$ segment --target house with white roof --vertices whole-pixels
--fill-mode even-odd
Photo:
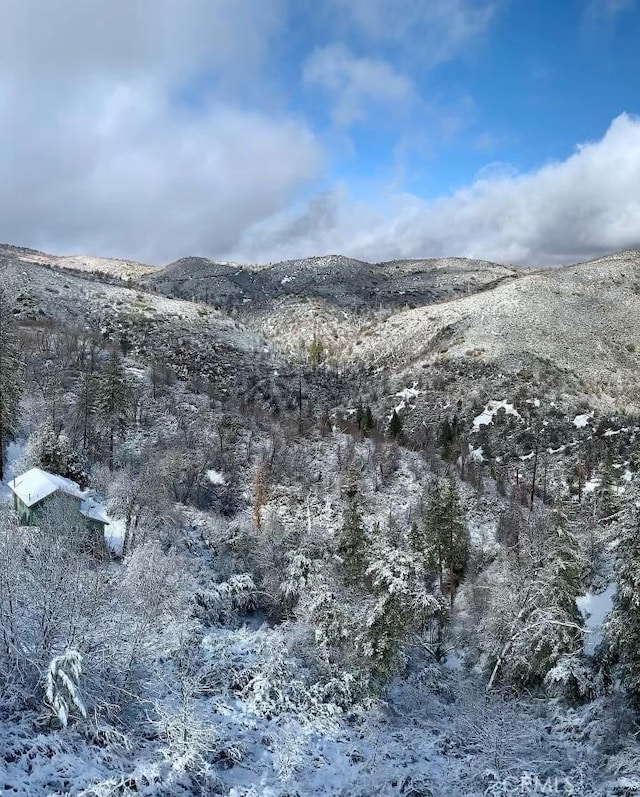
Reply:
[[[7,482],[14,498],[14,506],[21,524],[26,525],[37,525],[38,516],[44,507],[57,496],[70,497],[77,507],[78,512],[85,520],[88,530],[103,533],[106,525],[110,524],[111,520],[107,514],[104,505],[93,491],[83,489],[74,481],[35,467]]]

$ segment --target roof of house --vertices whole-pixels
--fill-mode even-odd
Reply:
[[[104,505],[94,497],[87,497],[81,502],[80,513],[87,518],[107,525],[112,522],[111,518],[107,515]]]
[[[80,501],[80,513],[87,518],[106,524],[111,522],[101,501],[90,490],[84,490],[73,480],[48,472],[40,468],[35,467],[8,482],[9,488],[29,509],[59,491]]]

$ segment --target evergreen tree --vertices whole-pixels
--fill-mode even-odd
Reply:
[[[438,440],[439,445],[443,459],[450,460],[457,448],[458,430],[458,423],[457,416],[454,415],[451,421],[447,418],[441,423],[439,431]]]
[[[371,595],[366,621],[366,630],[359,641],[366,666],[374,682],[384,682],[402,659],[403,650],[412,643],[413,635],[421,636],[427,631],[429,635],[429,646],[433,641],[433,632],[438,626],[437,614],[441,614],[441,606],[438,598],[434,596],[420,560],[410,549],[405,549],[398,544],[401,538],[395,521],[391,516],[384,531],[378,529],[370,549],[369,562],[366,572],[366,583]],[[433,654],[438,656],[437,642]]]
[[[105,367],[100,383],[97,407],[104,425],[107,431],[109,443],[109,466],[113,469],[114,455],[114,444],[116,436],[125,426],[128,419],[129,399],[129,392],[126,375],[121,361],[117,353],[113,352]]]
[[[345,488],[345,498],[346,504],[343,517],[343,521],[337,537],[337,553],[341,558],[347,582],[354,585],[362,584],[367,565],[367,551],[368,541],[366,532],[361,518],[359,506],[359,494],[357,482],[354,472],[348,471]]]
[[[19,348],[9,304],[5,292],[0,288],[0,481],[4,480],[4,458],[5,446],[15,432],[18,420],[18,412],[22,386],[21,377],[21,364]]]
[[[374,421],[372,412],[371,408],[368,404],[365,408],[363,423],[363,428],[364,432],[372,430],[374,426]]]
[[[618,495],[615,483],[616,479],[613,467],[613,456],[611,447],[608,447],[606,455],[601,467],[600,476],[600,483],[597,488],[596,492],[596,496],[598,503],[598,513],[601,519],[607,519],[616,513],[619,507]]]
[[[407,634],[416,614],[416,608],[413,604],[413,582],[414,562],[410,554],[395,547],[382,546],[382,550],[375,551],[367,573],[370,580],[373,600],[365,624],[365,631],[360,641],[361,653],[370,677],[374,683],[382,683],[393,671],[397,663],[402,646],[406,643]]]
[[[84,371],[82,375],[76,403],[77,415],[77,419],[76,435],[82,435],[82,450],[86,451],[92,436],[93,425],[97,408],[99,392],[99,380],[91,371]]]
[[[608,622],[607,627],[611,650],[619,662],[625,686],[634,703],[640,707],[640,513],[635,509],[632,517],[625,525],[620,536],[616,569],[617,590],[613,603],[613,611]]]
[[[457,586],[464,573],[468,556],[468,540],[462,517],[458,492],[452,480],[446,487],[438,486],[434,489],[428,504],[426,518],[428,543],[427,552],[434,568],[438,573],[441,592],[444,592],[444,574],[448,574],[450,602],[452,607]]]
[[[402,423],[396,410],[394,409],[390,420],[388,430],[389,436],[396,440],[397,440],[401,437],[403,429]]]

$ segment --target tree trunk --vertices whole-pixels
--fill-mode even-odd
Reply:
[[[536,439],[533,470],[531,491],[530,498],[530,511],[533,511],[534,505],[535,493],[536,481],[538,465],[539,451],[540,433],[540,427],[538,427]]]

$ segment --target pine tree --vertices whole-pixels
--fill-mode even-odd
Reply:
[[[464,574],[468,557],[468,540],[460,505],[459,494],[452,479],[444,493],[445,546],[447,565],[449,572],[451,604],[452,606],[455,592],[459,582]]]
[[[374,421],[372,412],[371,408],[368,404],[365,408],[365,411],[363,423],[363,428],[364,432],[372,430],[374,426]]]
[[[113,352],[106,365],[101,380],[97,405],[109,437],[109,466],[113,469],[114,455],[114,443],[116,434],[123,429],[128,419],[129,399],[129,392],[126,375],[120,359],[117,353]]]
[[[337,552],[341,559],[347,582],[353,585],[358,585],[362,583],[367,565],[367,554],[368,540],[359,510],[359,492],[356,478],[354,472],[348,471],[345,488],[345,498],[346,504],[343,516],[343,521],[337,537]]]
[[[616,513],[619,507],[617,491],[615,484],[615,476],[613,468],[613,456],[611,448],[608,447],[605,459],[601,467],[600,483],[596,491],[599,513],[601,519],[608,519]]]
[[[97,408],[99,392],[99,382],[97,377],[90,371],[84,371],[82,375],[76,403],[78,422],[82,435],[82,450],[86,451],[89,446],[89,442],[92,435],[92,426]]]
[[[444,591],[444,575],[446,570],[448,576],[450,601],[452,606],[457,586],[464,573],[468,555],[468,542],[460,505],[458,492],[453,481],[450,481],[447,487],[437,486],[432,493],[427,509],[426,522],[428,530],[428,554],[434,567],[438,573],[441,591]]]
[[[635,510],[632,517],[625,525],[620,536],[616,568],[617,590],[613,603],[613,611],[608,622],[607,627],[611,650],[619,662],[625,686],[634,703],[640,707],[640,512]]]
[[[366,630],[359,640],[363,660],[374,682],[384,682],[402,659],[402,653],[414,634],[421,635],[427,630],[431,631],[438,623],[436,616],[442,612],[440,602],[432,593],[431,586],[425,578],[422,564],[412,551],[399,546],[401,535],[394,519],[390,517],[386,528],[382,531],[378,529],[371,546],[366,574],[366,583],[372,598],[366,620]],[[438,656],[437,642],[432,654]],[[429,644],[433,642],[430,633]]]
[[[21,393],[21,364],[19,347],[10,310],[10,305],[4,292],[0,287],[0,481],[4,480],[4,453],[6,444],[15,432],[18,420],[18,412]]]
[[[441,423],[438,437],[438,441],[443,459],[447,460],[451,459],[456,448],[458,433],[458,421],[455,415],[451,421],[447,418]]]
[[[401,437],[403,429],[402,423],[396,410],[394,409],[390,420],[388,430],[389,436],[396,440],[397,440]]]

